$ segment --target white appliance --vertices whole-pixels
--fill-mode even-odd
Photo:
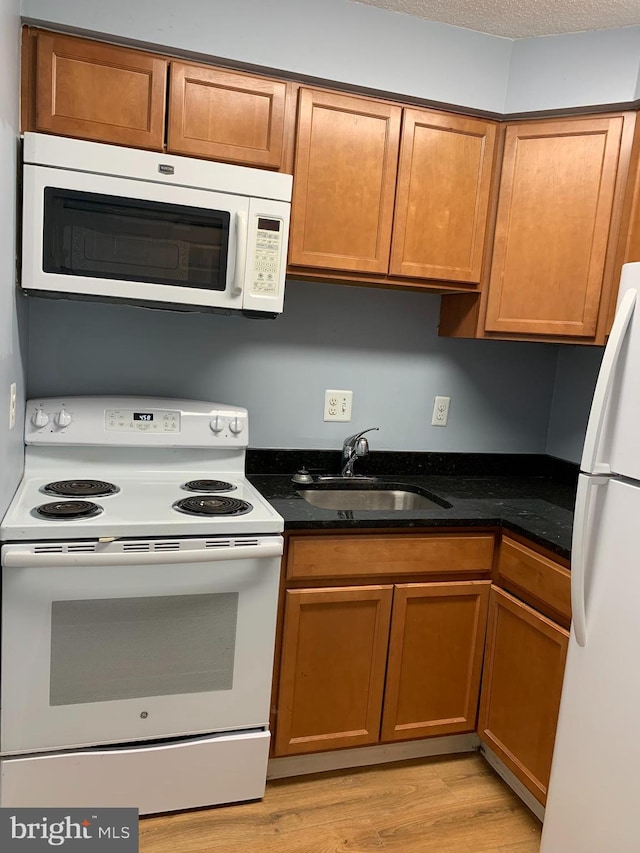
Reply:
[[[250,315],[277,315],[283,308],[292,176],[268,171],[27,132],[24,137],[22,288],[32,294],[116,301],[179,310],[241,312]]]
[[[640,847],[638,768],[640,764],[640,745],[635,732],[640,704],[640,547],[636,535],[640,527],[640,297],[640,263],[623,266],[616,317],[598,376],[585,442],[578,485],[572,551],[572,604],[573,618],[541,845],[541,853],[637,853]]]
[[[249,417],[244,409],[196,401],[123,397],[71,397],[27,402],[25,475],[2,523],[2,620],[0,738],[0,805],[15,807],[132,806],[148,813],[257,798],[264,794],[269,743],[268,724],[283,521],[244,476]]]

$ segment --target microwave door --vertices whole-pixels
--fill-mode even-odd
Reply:
[[[242,310],[249,200],[241,196],[198,189],[27,165],[24,173],[23,286],[26,291],[90,298],[108,298],[139,303],[209,309]]]

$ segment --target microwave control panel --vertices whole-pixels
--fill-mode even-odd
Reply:
[[[253,294],[268,295],[276,295],[279,287],[281,256],[282,252],[282,240],[283,222],[279,219],[258,217],[252,288]]]

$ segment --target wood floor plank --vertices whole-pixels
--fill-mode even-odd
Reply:
[[[540,843],[540,836],[538,832],[536,837],[532,839],[532,840],[505,846],[499,848],[499,853],[539,853]]]
[[[140,853],[371,853],[426,853],[539,853],[540,824],[477,753],[458,756],[432,758],[270,782],[263,801],[146,818],[140,821]]]

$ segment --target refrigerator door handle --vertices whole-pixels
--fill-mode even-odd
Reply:
[[[572,548],[571,571],[571,591],[572,625],[578,646],[584,647],[587,643],[586,582],[586,577],[589,559],[589,550],[587,546],[590,530],[591,501],[594,489],[609,482],[609,478],[581,475],[578,480],[575,509]]]
[[[610,474],[610,464],[598,461],[602,431],[608,407],[609,400],[620,354],[635,307],[637,295],[636,289],[629,289],[624,294],[617,311],[598,377],[591,408],[582,456],[581,470],[595,474]]]

